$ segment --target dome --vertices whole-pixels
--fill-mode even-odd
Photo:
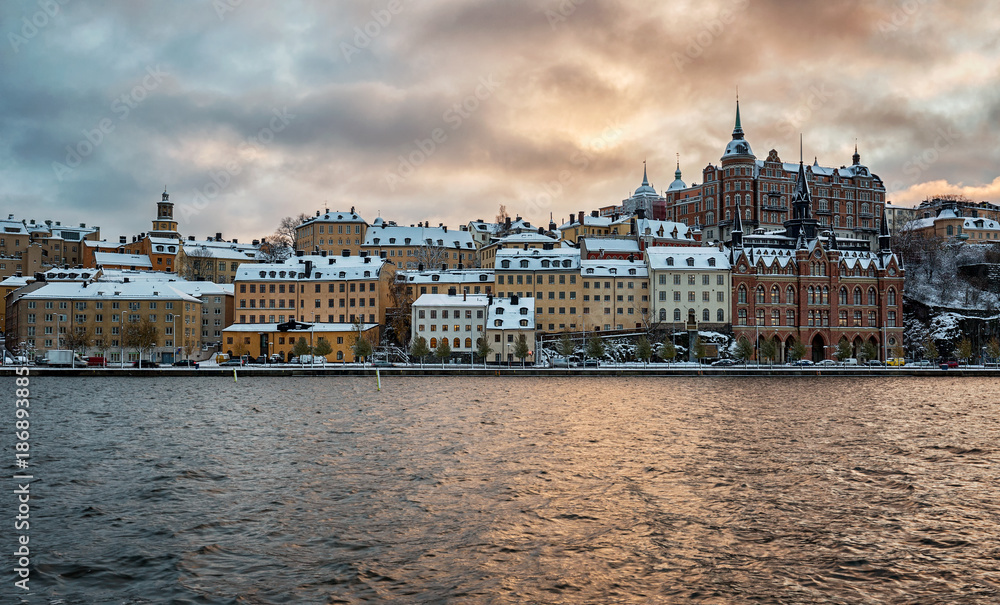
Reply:
[[[634,197],[643,196],[657,196],[656,190],[649,184],[646,169],[644,163],[644,174],[642,184],[636,189],[634,193]]]
[[[747,141],[743,139],[734,139],[729,142],[723,155],[723,158],[731,156],[742,155],[753,155],[752,149]]]
[[[669,191],[684,189],[687,187],[681,178],[682,174],[679,165],[679,158],[678,163],[675,172],[675,180],[669,185],[668,190]]]
[[[375,218],[372,224],[373,227],[378,227],[382,225],[384,221],[380,216]]]

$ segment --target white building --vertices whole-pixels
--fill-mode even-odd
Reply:
[[[437,348],[442,339],[446,339],[451,347],[453,357],[470,362],[477,347],[477,340],[484,336],[487,308],[491,297],[484,294],[453,294],[423,294],[412,304],[411,315],[411,333],[413,339],[424,337],[432,351]]]
[[[529,348],[529,356],[525,358],[525,362],[532,362],[534,357],[535,343],[535,299],[530,297],[514,297],[492,299],[488,307],[488,315],[486,323],[486,339],[492,349],[492,361],[497,363],[522,361],[515,355],[515,348],[520,336],[524,336]]]
[[[731,282],[730,265],[727,254],[714,247],[670,247],[658,246],[645,250],[652,292],[653,314],[659,324],[673,324],[673,329],[680,329],[692,310],[698,324],[708,324],[709,329],[720,329],[731,323],[731,309],[730,302]]]

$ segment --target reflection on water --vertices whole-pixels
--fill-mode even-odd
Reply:
[[[237,383],[221,378],[34,378],[32,449],[36,475],[32,513],[33,595],[51,603],[737,603],[998,603],[1000,579],[997,383],[989,379],[957,378],[385,378],[379,393],[370,378],[247,378]],[[0,596],[16,595],[7,582]],[[14,507],[7,489],[3,509]]]

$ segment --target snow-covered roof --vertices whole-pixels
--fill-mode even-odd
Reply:
[[[488,295],[482,294],[458,294],[454,295],[444,294],[422,294],[411,305],[415,307],[486,307],[489,299]]]
[[[133,282],[128,283],[108,282],[47,282],[36,290],[22,294],[20,298],[31,299],[69,299],[73,300],[94,299],[106,299],[181,300],[188,302],[200,302],[198,299],[175,287],[175,283],[165,282]]]
[[[508,330],[512,329],[529,330],[535,329],[535,299],[531,297],[518,297],[515,304],[512,298],[494,298],[492,303],[488,308],[487,315],[486,328],[490,330]],[[526,325],[522,325],[521,321],[526,321]]]
[[[229,242],[216,242],[212,240],[202,241],[192,241],[188,240],[183,242],[184,253],[190,257],[210,257],[225,260],[256,260],[258,253],[258,247],[248,244],[241,244]]]
[[[615,238],[590,238],[585,236],[581,238],[581,248],[585,248],[587,252],[596,252],[602,250],[608,252],[630,252],[639,253],[639,248],[638,243],[635,239]]]
[[[984,229],[995,230],[1000,229],[1000,223],[989,219],[979,218],[965,218],[963,226],[964,229]]]
[[[12,287],[17,288],[28,284],[28,278],[21,276],[10,276],[0,282],[0,287]]]
[[[130,266],[152,268],[152,263],[147,255],[124,254],[108,252],[94,252],[96,266],[106,265],[123,266]]]
[[[241,264],[234,278],[238,281],[285,281],[293,279],[340,280],[377,279],[386,261],[376,256],[353,256],[349,257],[333,256],[306,255],[301,257],[293,257],[282,263]],[[305,275],[307,261],[311,263],[309,274]]]
[[[323,222],[352,223],[365,223],[364,219],[356,212],[330,211],[311,218],[298,225],[297,229],[310,224]]]
[[[674,232],[676,231],[676,239],[680,239],[694,241],[692,227],[680,222],[660,220],[653,220],[652,219],[638,219],[636,226],[639,236],[644,237],[652,237],[660,239],[675,239]]]
[[[545,250],[536,248],[528,250],[516,249],[498,250],[495,260],[495,270],[535,271],[540,270],[578,270],[580,265],[580,250],[576,248],[557,248],[550,250]],[[503,266],[506,262],[510,266]]]
[[[588,227],[610,227],[612,222],[612,217],[600,216],[595,217],[591,215],[584,215],[583,226]],[[566,222],[558,228],[560,231],[579,226],[581,223],[574,217],[573,222]]]
[[[309,328],[288,330],[287,332],[300,334],[312,332],[350,332],[356,330],[357,325],[350,323],[300,322],[312,326]],[[224,328],[223,332],[275,332],[280,333],[277,328],[278,323],[236,323]],[[372,323],[366,323],[361,325],[364,332],[378,327],[378,324]]]
[[[441,227],[409,227],[392,225],[367,230],[364,246],[388,247],[393,246],[421,246],[425,245],[448,248],[456,248],[474,250],[475,246],[471,235],[468,231],[448,229]]]
[[[22,221],[10,219],[0,220],[0,229],[4,234],[23,235],[27,235],[28,233]]]
[[[590,260],[582,260],[580,272],[585,277],[631,276],[638,277],[648,277],[648,270],[646,264],[641,261],[632,261],[616,259],[594,259]]]
[[[499,232],[502,225],[499,223],[491,223],[480,221],[471,221],[468,225],[470,230],[473,230],[480,233],[493,234]]]
[[[539,233],[536,231],[526,231],[519,233],[513,233],[497,240],[494,244],[515,244],[513,245],[528,243],[551,243],[558,246],[560,240],[554,237]]]
[[[651,270],[730,270],[730,265],[727,253],[715,247],[679,247],[661,246],[646,249],[646,260]]]
[[[160,237],[148,236],[149,242],[154,245],[162,245],[177,246],[182,242],[177,238],[172,238]]]
[[[487,283],[491,284],[494,280],[494,271],[490,269],[462,269],[464,270],[432,271],[401,270],[396,273],[397,278],[411,284],[452,283]]]
[[[101,270],[97,269],[65,269],[53,268],[44,272],[46,281],[83,281],[95,278],[100,274]]]

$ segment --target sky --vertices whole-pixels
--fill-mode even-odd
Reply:
[[[39,0],[0,2],[0,210],[20,218],[99,225],[105,239],[148,231],[164,186],[170,194],[182,235],[251,239],[272,234],[282,217],[355,207],[366,220],[457,225],[495,217],[500,206],[537,224],[621,202],[641,183],[644,160],[652,183],[661,192],[673,179],[677,157],[686,183],[700,182],[704,166],[718,163],[732,132],[738,90],[743,129],[758,159],[774,148],[784,161],[796,161],[801,132],[807,162],[836,167],[850,163],[856,141],[863,162],[886,183],[888,200],[907,207],[936,194],[959,194],[1000,204],[1000,85],[1000,15],[986,2],[918,0],[880,1],[759,0],[625,1],[603,0],[383,0],[346,2],[217,0],[165,2]]]

